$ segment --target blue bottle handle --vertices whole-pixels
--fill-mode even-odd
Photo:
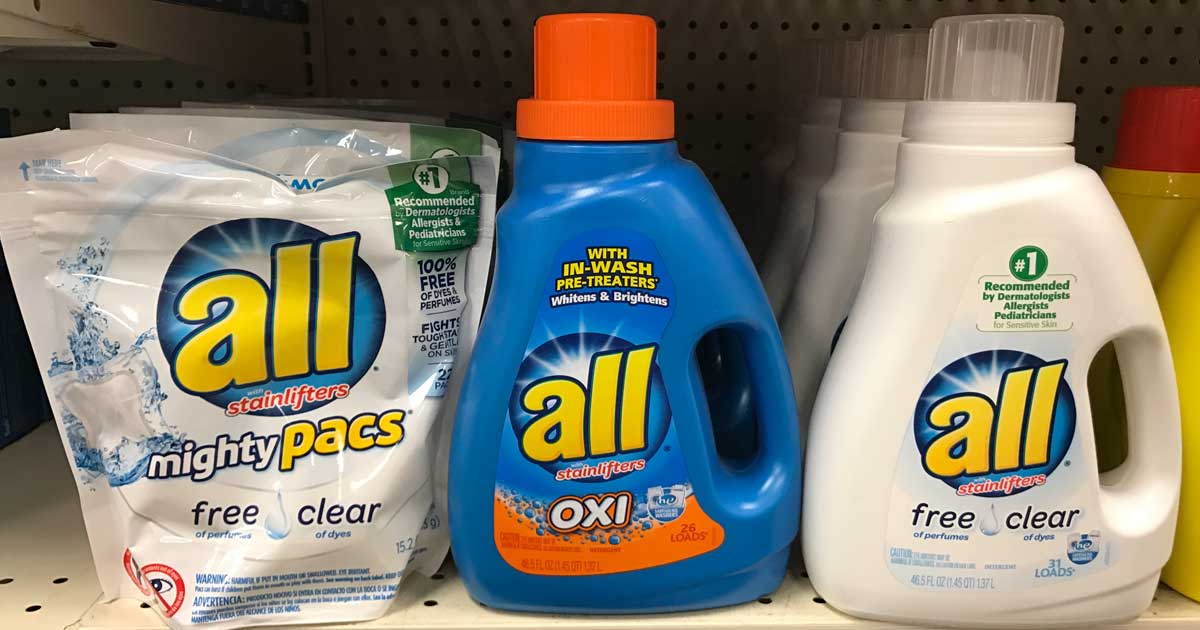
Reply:
[[[690,453],[705,453],[706,461],[697,466],[689,466],[689,475],[705,506],[717,505],[727,522],[760,520],[783,502],[799,503],[801,445],[791,378],[776,324],[769,317],[756,320],[741,318],[692,323],[686,329],[669,327],[662,346],[673,350],[660,357],[672,405],[687,405],[673,415],[679,423],[695,419],[698,425],[680,432],[681,445]],[[718,454],[713,437],[713,426],[702,377],[694,352],[703,335],[717,328],[730,328],[738,334],[748,359],[749,378],[757,410],[759,443],[756,455],[745,467],[731,468]]]
[[[749,376],[745,352],[737,333],[728,329],[718,329],[717,333],[705,335],[697,349],[696,354],[705,388],[718,453],[729,463],[736,466],[744,465],[757,451],[759,439],[754,397],[749,384]]]

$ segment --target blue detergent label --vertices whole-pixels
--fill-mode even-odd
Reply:
[[[495,543],[503,559],[522,572],[546,575],[592,575],[636,570],[678,561],[718,548],[723,540],[723,528],[705,514],[693,495],[659,364],[661,338],[675,307],[674,286],[656,248],[647,237],[629,230],[595,230],[568,241],[556,253],[527,348],[510,396],[506,425],[502,436],[495,494]]]

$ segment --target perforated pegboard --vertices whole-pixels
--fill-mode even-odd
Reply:
[[[115,61],[5,60],[0,56],[0,107],[9,108],[13,133],[18,135],[68,126],[68,116],[73,111],[99,112],[114,111],[121,106],[177,105],[181,100],[223,100],[243,97],[256,91],[259,86],[253,81],[170,61]]]
[[[614,10],[651,14],[659,23],[659,93],[677,102],[678,134],[682,152],[703,167],[740,225],[751,219],[763,190],[757,174],[759,154],[776,134],[774,114],[788,112],[805,68],[796,62],[802,38],[858,36],[871,29],[929,26],[936,17],[964,13],[999,12],[1034,12],[1059,14],[1067,24],[1059,98],[1078,102],[1077,144],[1079,160],[1097,168],[1109,159],[1122,92],[1133,85],[1200,83],[1200,1],[1176,0],[700,0],[684,1],[510,0],[506,2],[362,1],[324,3],[325,83],[330,95],[447,99],[472,103],[491,115],[511,119],[515,100],[532,92],[532,25],[537,16],[550,12]]]
[[[312,64],[312,84],[271,86],[345,97],[381,97],[447,103],[462,111],[511,120],[517,99],[532,92],[532,25],[538,15],[554,12],[606,10],[647,13],[660,21],[659,84],[662,97],[676,100],[680,149],[705,169],[736,219],[744,223],[763,199],[763,181],[758,175],[759,155],[778,134],[774,115],[789,112],[803,72],[797,53],[802,38],[854,37],[874,28],[926,27],[939,16],[966,13],[1023,11],[1058,14],[1067,24],[1059,98],[1079,103],[1076,142],[1080,161],[1098,168],[1110,158],[1121,94],[1132,85],[1200,83],[1200,0],[455,0],[310,0],[309,55],[297,54],[296,64]],[[251,93],[260,77],[230,77],[169,62],[0,62],[0,104],[20,111],[13,130],[23,132],[62,125],[69,110],[102,111],[124,104],[171,104],[181,99],[221,100]]]

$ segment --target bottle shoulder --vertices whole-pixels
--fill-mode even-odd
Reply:
[[[577,179],[557,178],[553,181],[540,180],[535,174],[518,181],[509,199],[499,211],[499,221],[510,224],[531,221],[562,220],[606,223],[617,217],[633,219],[638,223],[698,213],[723,212],[723,207],[703,173],[690,161],[679,159],[659,162],[640,168],[599,177],[581,170]]]
[[[978,183],[948,178],[938,182],[907,182],[901,174],[897,177],[893,194],[880,212],[878,219],[881,224],[903,221],[961,221],[973,219],[990,219],[1003,220],[1010,212],[1023,209],[1043,213],[1038,223],[1046,224],[1092,216],[1097,212],[1109,215],[1117,210],[1098,174],[1083,165],[1071,164],[1059,168],[1019,177],[997,178]]]

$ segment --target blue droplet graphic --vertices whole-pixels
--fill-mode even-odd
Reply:
[[[281,491],[277,490],[277,504],[275,508],[264,520],[264,529],[269,537],[275,540],[279,540],[284,538],[290,534],[291,524],[284,505]]]

